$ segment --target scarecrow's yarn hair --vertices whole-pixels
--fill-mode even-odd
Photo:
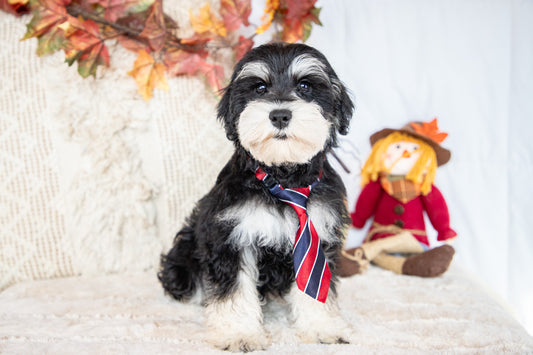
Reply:
[[[410,135],[399,132],[394,132],[389,135],[377,141],[373,146],[369,157],[362,168],[361,177],[361,183],[363,187],[371,181],[376,181],[379,177],[379,173],[388,173],[383,164],[385,153],[390,144],[401,141],[405,141],[419,144],[419,150],[420,156],[410,172],[406,175],[406,179],[413,181],[414,183],[421,184],[421,191],[423,195],[427,195],[431,190],[431,186],[434,182],[437,166],[436,153],[430,145],[421,140]]]

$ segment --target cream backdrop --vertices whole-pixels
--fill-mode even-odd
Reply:
[[[351,209],[359,192],[358,170],[370,151],[369,135],[384,127],[399,127],[411,120],[428,120],[438,116],[440,128],[450,134],[443,144],[453,152],[451,162],[437,170],[436,184],[444,194],[450,210],[452,226],[458,233],[455,261],[482,280],[500,297],[507,301],[522,324],[533,334],[533,257],[533,237],[532,232],[533,190],[528,180],[533,174],[533,13],[533,1],[477,0],[462,1],[412,0],[397,1],[355,0],[329,0],[316,3],[322,9],[320,17],[324,27],[314,27],[309,43],[325,53],[340,76],[355,96],[357,109],[350,132],[338,152],[353,170],[353,174],[344,174]],[[350,243],[355,244],[363,233],[351,231]]]
[[[215,124],[214,99],[197,78],[171,79],[169,93],[156,90],[154,97],[147,105],[137,93],[134,81],[125,74],[135,59],[134,54],[112,45],[112,65],[98,73],[98,79],[80,79],[74,67],[67,68],[60,53],[46,58],[35,57],[36,40],[19,42],[29,18],[19,19],[0,12],[0,290],[22,281],[71,275],[148,270],[157,267],[159,252],[167,249],[176,230],[196,200],[209,189],[232,149],[219,125]],[[327,0],[319,2],[323,27],[315,27],[308,43],[323,51],[356,97],[357,109],[350,133],[337,151],[354,172],[344,175],[352,207],[359,192],[357,171],[369,152],[368,135],[384,127],[398,127],[410,120],[428,120],[438,116],[441,128],[451,134],[444,144],[453,151],[452,161],[437,172],[437,183],[449,203],[453,227],[458,231],[456,263],[470,271],[512,306],[518,319],[533,333],[531,258],[533,247],[529,223],[533,201],[527,178],[532,175],[533,144],[529,142],[532,125],[527,121],[533,114],[533,1],[434,1]],[[202,0],[167,1],[164,9],[180,23],[186,23],[190,7],[200,8]],[[356,243],[363,233],[352,231],[350,243]],[[262,10],[256,6],[253,22],[258,23]]]

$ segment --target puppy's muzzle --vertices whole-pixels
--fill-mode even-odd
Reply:
[[[269,115],[269,118],[273,126],[281,130],[287,127],[289,124],[292,117],[292,113],[290,110],[284,109],[278,109],[271,111]]]

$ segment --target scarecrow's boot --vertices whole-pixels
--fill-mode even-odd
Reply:
[[[413,256],[406,257],[391,255],[384,253],[379,254],[373,261],[374,263],[383,268],[399,274],[424,277],[435,277],[443,274],[448,268],[452,260],[454,253],[454,248],[448,245],[444,245]]]
[[[454,253],[455,253],[454,248],[449,245],[442,245],[442,246],[432,249],[420,254],[407,258],[404,263],[402,269],[402,273],[406,275],[411,275],[425,277],[435,277],[443,274],[448,268],[452,260]]]

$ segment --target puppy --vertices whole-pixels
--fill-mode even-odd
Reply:
[[[285,299],[295,331],[304,342],[343,343],[346,326],[337,309],[335,287],[337,280],[335,273],[336,256],[343,243],[344,232],[351,221],[345,206],[345,191],[342,181],[326,160],[326,153],[335,146],[337,133],[346,134],[354,106],[345,88],[326,59],[319,51],[303,44],[267,44],[251,50],[236,66],[230,82],[218,106],[218,117],[223,123],[228,139],[234,142],[235,153],[222,170],[210,192],[198,202],[184,226],[175,237],[174,246],[162,259],[158,276],[166,292],[179,301],[200,298],[206,307],[206,321],[212,341],[218,347],[234,351],[250,351],[268,346],[269,340],[263,328],[262,304],[273,297]],[[314,233],[318,245],[303,248],[317,256],[312,265],[320,265],[319,270],[309,272],[320,274],[324,278],[301,282],[296,263],[296,242],[305,226]],[[292,187],[298,196],[302,187],[307,187],[309,195],[301,214],[287,201],[276,197],[271,190],[286,190]],[[314,281],[322,291],[308,291]]]

